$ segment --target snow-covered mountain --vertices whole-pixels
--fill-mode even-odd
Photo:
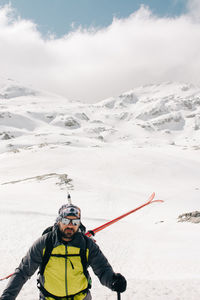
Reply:
[[[66,200],[66,191],[70,191],[73,202],[82,208],[83,222],[88,229],[92,229],[144,203],[152,192],[156,191],[156,198],[163,199],[164,203],[156,203],[140,210],[97,234],[96,240],[112,265],[115,271],[124,274],[128,281],[128,288],[121,298],[125,300],[198,300],[200,293],[199,276],[200,272],[199,255],[200,250],[199,235],[199,225],[185,222],[178,222],[178,216],[188,212],[199,210],[200,188],[199,180],[200,172],[200,88],[188,84],[166,83],[136,88],[117,97],[104,100],[94,104],[86,104],[69,100],[63,97],[27,87],[10,79],[0,79],[0,234],[1,243],[0,252],[1,263],[0,278],[12,272],[35,239],[39,237],[45,228],[54,223],[58,209]],[[92,295],[95,300],[116,299],[117,295],[99,284],[95,275],[90,271],[93,281]],[[22,300],[34,300],[38,298],[35,275],[25,286],[17,299]],[[6,281],[1,281],[0,292],[6,287]]]
[[[106,99],[95,104],[85,104],[78,102],[74,102],[59,96],[38,91],[25,87],[19,85],[10,80],[0,84],[0,126],[1,152],[11,149],[16,151],[21,148],[59,143],[63,144],[100,146],[104,143],[110,143],[128,141],[134,145],[168,144],[188,147],[192,146],[196,148],[200,147],[200,88],[191,85],[171,83],[166,83],[158,85],[151,85],[134,89],[119,96],[120,97]]]

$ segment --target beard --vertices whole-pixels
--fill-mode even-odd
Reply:
[[[68,227],[64,229],[61,229],[59,225],[60,235],[61,233],[61,238],[63,238],[72,239],[74,235],[76,232],[73,228],[70,228]]]

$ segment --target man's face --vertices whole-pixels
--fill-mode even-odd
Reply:
[[[66,240],[71,240],[74,234],[78,231],[79,227],[79,223],[78,225],[73,225],[71,221],[68,225],[67,225],[62,222],[62,220],[61,220],[58,225],[59,225],[59,228],[63,239]],[[68,216],[62,219],[71,220],[77,220],[77,217],[73,216]]]

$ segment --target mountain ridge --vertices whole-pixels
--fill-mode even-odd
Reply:
[[[85,146],[97,146],[101,147],[107,143],[120,142],[131,142],[135,145],[145,146],[153,144],[159,145],[163,144],[178,145],[188,147],[196,147],[197,150],[200,145],[200,88],[190,84],[176,83],[171,82],[154,85],[148,85],[131,90],[121,94],[117,97],[111,97],[93,104],[88,104],[69,100],[61,96],[25,87],[9,79],[0,83],[0,136],[1,144],[0,151],[2,152],[35,146],[50,145],[58,143],[66,145]]]

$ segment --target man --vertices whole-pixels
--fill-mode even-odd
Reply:
[[[25,282],[35,273],[39,266],[38,288],[40,289],[40,300],[64,299],[73,300],[92,300],[91,295],[89,290],[91,286],[91,279],[87,270],[90,265],[94,272],[98,277],[101,283],[112,290],[120,293],[126,291],[126,279],[119,273],[114,273],[111,266],[95,242],[90,238],[85,236],[81,229],[84,227],[81,222],[81,210],[76,206],[71,204],[64,205],[59,209],[58,216],[56,220],[56,224],[45,233],[33,244],[10,280],[0,299],[1,300],[15,300]]]

